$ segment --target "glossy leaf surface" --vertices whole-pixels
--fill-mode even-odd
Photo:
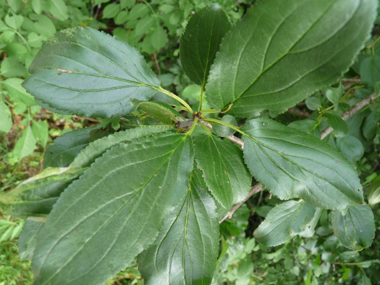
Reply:
[[[36,284],[60,284],[64,283],[81,284],[102,284],[125,267],[144,249],[153,243],[163,225],[165,219],[186,194],[193,165],[192,145],[190,137],[172,132],[168,132],[153,136],[138,138],[132,142],[120,143],[109,150],[100,158],[76,181],[67,188],[50,214],[48,220],[38,236],[38,241],[32,264]]]
[[[362,187],[355,169],[340,153],[314,136],[283,125],[267,118],[248,120],[242,129],[252,137],[244,136],[244,158],[252,175],[270,191],[281,199],[301,198],[317,207],[332,209],[344,209],[350,205],[357,205],[363,201]]]
[[[57,33],[49,43],[45,44],[32,63],[29,70],[32,75],[25,81],[24,86],[36,99],[40,105],[57,113],[104,117],[124,115],[132,111],[129,98],[134,98],[142,100],[148,100],[157,92],[154,88],[159,88],[159,81],[149,68],[140,54],[136,50],[125,43],[104,33],[88,28],[80,28],[67,29]]]
[[[216,54],[219,49],[220,44],[225,34],[231,27],[228,17],[222,7],[218,4],[213,4],[195,13],[188,22],[185,33],[182,35],[180,45],[180,56],[182,65],[184,70],[191,80],[200,85],[205,85],[211,66],[214,61]]]
[[[221,139],[213,135],[208,136],[198,136],[194,138],[195,157],[198,168],[202,170],[205,181],[211,193],[217,201],[221,203],[224,208],[229,208],[235,203],[239,202],[244,199],[249,192],[251,183],[251,176],[244,163],[241,150],[229,141]]]
[[[339,78],[352,64],[357,54],[361,49],[368,38],[375,18],[377,7],[377,0],[288,0],[282,1],[269,0],[256,3],[248,12],[246,16],[227,34],[221,45],[221,51],[217,56],[213,65],[206,88],[208,103],[217,110],[222,110],[232,102],[235,103],[229,112],[233,115],[244,117],[251,117],[266,109],[276,113],[280,113],[306,98],[318,89],[336,82]]]
[[[160,234],[152,246],[140,255],[138,260],[139,268],[146,284],[210,284],[215,268],[219,247],[219,225],[216,213],[216,207],[212,197],[208,194],[200,170],[195,170],[192,176],[191,183],[185,198],[168,217]]]
[[[345,247],[349,248],[353,250],[360,250],[369,247],[372,243],[375,236],[375,228],[374,217],[371,208],[367,205],[361,205],[357,206],[353,206],[349,207],[347,212],[344,216],[340,211],[333,211],[331,219],[334,233]]]
[[[255,231],[254,236],[256,240],[268,246],[276,246],[284,243],[304,230],[307,224],[313,217],[316,211],[315,207],[308,203],[302,200],[298,202],[294,201],[288,201],[281,204],[270,210],[265,219]]]

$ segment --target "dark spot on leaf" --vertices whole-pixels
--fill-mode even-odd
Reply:
[[[225,169],[225,172],[228,173],[228,171],[229,170]]]
[[[291,236],[293,233],[293,231],[290,231]]]
[[[50,152],[50,154],[53,154],[53,152]]]

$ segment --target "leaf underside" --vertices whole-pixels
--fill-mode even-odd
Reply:
[[[263,222],[254,232],[254,236],[256,240],[268,246],[276,246],[284,243],[291,238],[300,233],[304,230],[308,223],[313,217],[316,211],[315,207],[304,201],[287,201],[277,206],[270,211]]]
[[[206,88],[207,92],[207,100],[211,106],[218,110],[222,110],[232,102],[234,103],[229,113],[241,117],[249,117],[256,116],[264,110],[269,110],[274,113],[281,113],[307,97],[318,89],[333,83],[348,69],[368,38],[376,15],[377,7],[377,0],[267,0],[260,1],[252,7],[247,14],[226,36],[221,45],[221,51],[217,56],[211,70]]]
[[[139,253],[154,241],[160,230],[166,217],[186,194],[193,165],[193,152],[190,136],[168,132],[136,139],[132,142],[121,143],[115,146],[98,158],[85,173],[65,190],[51,212],[48,220],[38,235],[38,241],[32,264],[32,268],[36,279],[35,284],[102,284],[128,265]]]
[[[90,116],[107,117],[127,114],[131,112],[130,98],[147,101],[157,92],[154,88],[159,88],[159,81],[150,69],[138,51],[125,43],[104,33],[88,28],[77,27],[63,30],[56,34],[50,42],[44,45],[33,61],[29,70],[31,75],[23,84],[27,91],[34,95],[40,105],[57,113]]]
[[[210,284],[214,272],[219,249],[219,224],[215,212],[216,208],[212,197],[208,194],[200,171],[195,168],[191,181],[190,187],[185,198],[168,217],[160,234],[154,244],[140,255],[138,259],[139,267],[145,283],[153,285],[160,284]]]
[[[268,118],[248,120],[242,129],[252,137],[244,136],[244,158],[252,175],[270,191],[281,199],[301,198],[317,207],[329,209],[344,209],[350,205],[357,205],[363,202],[363,193],[359,178],[353,166],[347,162],[344,156],[327,144],[312,135],[285,126]]]
[[[361,250],[370,246],[375,236],[375,225],[373,213],[371,209],[368,205],[361,205],[357,206],[353,206],[349,207],[346,214],[344,215],[339,211],[333,211],[332,214],[331,219],[334,232],[337,237],[344,246],[353,250]]]

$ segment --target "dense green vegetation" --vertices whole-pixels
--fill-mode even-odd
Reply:
[[[31,73],[55,60],[44,56],[54,54],[47,44],[44,48],[45,53],[37,54],[55,33],[70,27],[89,27],[109,34],[137,49],[158,78],[150,81],[181,97],[192,110],[219,110],[224,112],[206,113],[218,137],[237,136],[245,141],[244,152],[252,151],[258,142],[236,132],[238,126],[243,126],[242,131],[253,136],[268,135],[268,129],[259,133],[256,122],[244,119],[255,115],[255,106],[265,104],[260,124],[281,134],[270,134],[279,141],[285,137],[301,137],[297,144],[306,143],[317,148],[329,143],[327,164],[332,166],[335,154],[342,158],[339,165],[330,171],[345,176],[350,185],[342,192],[350,193],[350,187],[363,188],[366,218],[373,214],[375,223],[364,221],[364,228],[357,227],[363,220],[341,229],[344,217],[337,209],[347,210],[350,217],[357,215],[363,208],[347,208],[359,196],[348,199],[331,189],[332,196],[325,198],[316,190],[319,201],[312,204],[296,201],[284,202],[279,199],[300,198],[314,200],[306,194],[280,192],[283,185],[257,171],[256,161],[245,160],[249,171],[237,162],[233,164],[239,170],[241,183],[249,187],[252,179],[249,172],[263,183],[272,193],[260,188],[228,219],[221,223],[218,262],[211,284],[380,284],[380,170],[379,166],[380,138],[380,113],[377,95],[380,89],[380,20],[376,20],[371,36],[362,48],[362,41],[355,42],[349,28],[344,37],[331,41],[328,53],[344,50],[339,62],[347,60],[351,68],[338,79],[342,72],[332,65],[326,72],[335,80],[320,79],[328,86],[320,87],[321,82],[307,84],[305,93],[295,94],[291,102],[275,103],[283,99],[279,94],[275,101],[253,102],[249,100],[228,105],[232,101],[218,94],[218,84],[227,84],[237,74],[228,62],[223,66],[223,53],[216,55],[218,44],[214,54],[225,72],[219,77],[215,71],[206,84],[211,65],[195,67],[204,71],[203,77],[193,72],[191,58],[195,49],[191,40],[180,46],[180,36],[189,39],[189,35],[197,31],[186,26],[191,15],[198,11],[192,19],[207,13],[206,6],[217,1],[226,11],[217,27],[222,31],[218,43],[231,26],[248,24],[239,20],[254,4],[254,0],[238,1],[222,0],[216,1],[178,0],[150,1],[64,0],[0,0],[0,50],[1,54],[0,109],[0,189],[0,195],[8,195],[26,179],[40,173],[45,167],[67,167],[82,149],[90,143],[105,136],[140,125],[156,124],[167,125],[173,122],[166,118],[193,117],[182,107],[169,113],[160,108],[157,116],[157,106],[135,100],[130,108],[139,119],[133,119],[117,112],[109,118],[91,106],[80,106],[75,116],[58,114],[63,112],[46,102],[54,89],[34,99],[21,85],[24,80],[31,86],[35,77]],[[21,261],[17,249],[18,238],[26,216],[15,219],[1,212],[0,229],[0,284],[32,284],[33,278],[29,261]],[[195,153],[197,163],[204,171],[213,167],[211,162],[203,158],[214,149],[206,147],[211,142],[230,155],[239,151],[226,141],[195,136],[211,132],[198,126],[193,132],[195,144],[205,146]],[[200,186],[208,189],[220,204],[219,214],[244,198],[248,193],[224,195],[218,180],[210,181],[203,185],[196,170],[192,182],[195,200]],[[149,274],[151,248],[106,284],[144,284],[136,262],[140,262],[140,272]],[[280,207],[295,209],[285,212],[295,221],[302,220],[303,228],[294,223],[278,232],[270,224],[278,222]],[[238,33],[229,33],[226,37],[235,44],[236,53],[249,55],[251,51],[244,49]],[[158,92],[152,100],[180,106],[178,102]],[[136,144],[128,145],[143,157],[145,151],[139,148],[145,141],[140,138]],[[240,97],[246,96],[247,91],[244,80],[235,82],[241,91]],[[66,179],[74,179],[85,171],[79,168]],[[261,141],[269,149],[275,148],[277,141],[270,143]],[[220,119],[232,128],[215,124],[215,119]],[[357,104],[363,105],[350,115],[345,116]],[[266,80],[279,81],[277,76],[269,74]],[[302,137],[302,132],[311,134],[319,139]],[[279,163],[275,161],[270,167],[274,174]],[[93,38],[109,39],[93,31]],[[198,201],[209,201],[210,196],[199,196]],[[266,85],[252,92],[267,92]],[[166,139],[163,135],[157,134],[157,141]],[[82,160],[75,166],[87,167]],[[74,108],[72,102],[62,108]],[[255,25],[255,18],[251,18],[249,25]],[[316,159],[325,154],[313,153]],[[65,77],[67,70],[61,69],[60,73]],[[232,169],[226,166],[225,172],[230,174]],[[30,67],[36,55],[39,60]],[[328,204],[324,210],[315,207]],[[365,36],[365,28],[357,34]],[[301,175],[289,167],[293,175]],[[231,192],[239,186],[231,185]],[[306,99],[316,88],[317,92]],[[268,229],[275,237],[266,234]],[[203,98],[204,87],[208,93]],[[168,149],[178,147],[174,143]],[[222,52],[228,48],[222,45]],[[112,65],[107,72],[112,73]]]

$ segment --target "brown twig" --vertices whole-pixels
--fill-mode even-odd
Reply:
[[[340,81],[343,83],[351,83],[358,84],[362,82],[363,81],[359,78],[342,78]]]
[[[371,103],[371,101],[372,101],[379,97],[380,94],[376,94],[374,93],[369,96],[365,98],[360,102],[353,106],[350,110],[345,112],[341,117],[342,119],[346,121],[347,120],[354,114],[367,105]],[[321,135],[321,139],[323,139],[330,134],[333,130],[333,128],[329,127],[326,128],[326,129],[322,131]]]
[[[297,116],[301,118],[308,118],[312,115],[308,112],[302,111],[296,108],[291,108],[286,111],[290,114],[296,115]]]
[[[227,219],[230,219],[236,210],[247,201],[250,197],[259,192],[264,190],[264,188],[261,184],[257,184],[253,186],[250,191],[246,198],[241,202],[237,204],[234,205],[231,209],[219,222],[220,223]]]
[[[74,115],[72,119],[75,121],[81,120],[82,119],[90,122],[97,123],[101,123],[101,121],[93,118],[83,117]]]
[[[360,102],[358,103],[348,111],[344,113],[341,117],[344,121],[348,119],[354,114],[380,96],[380,94],[373,93],[369,96],[365,98]],[[235,211],[243,204],[252,196],[257,193],[265,189],[262,184],[258,183],[252,187],[248,195],[243,201],[239,203],[234,205],[230,211],[218,222],[221,223],[225,220],[231,218]],[[239,138],[234,136],[230,136],[225,138],[239,145],[243,148],[244,146],[244,141]],[[327,127],[321,134],[321,139],[324,139],[327,135],[331,133],[333,129],[331,127]],[[212,131],[212,125],[202,120],[198,121]]]

